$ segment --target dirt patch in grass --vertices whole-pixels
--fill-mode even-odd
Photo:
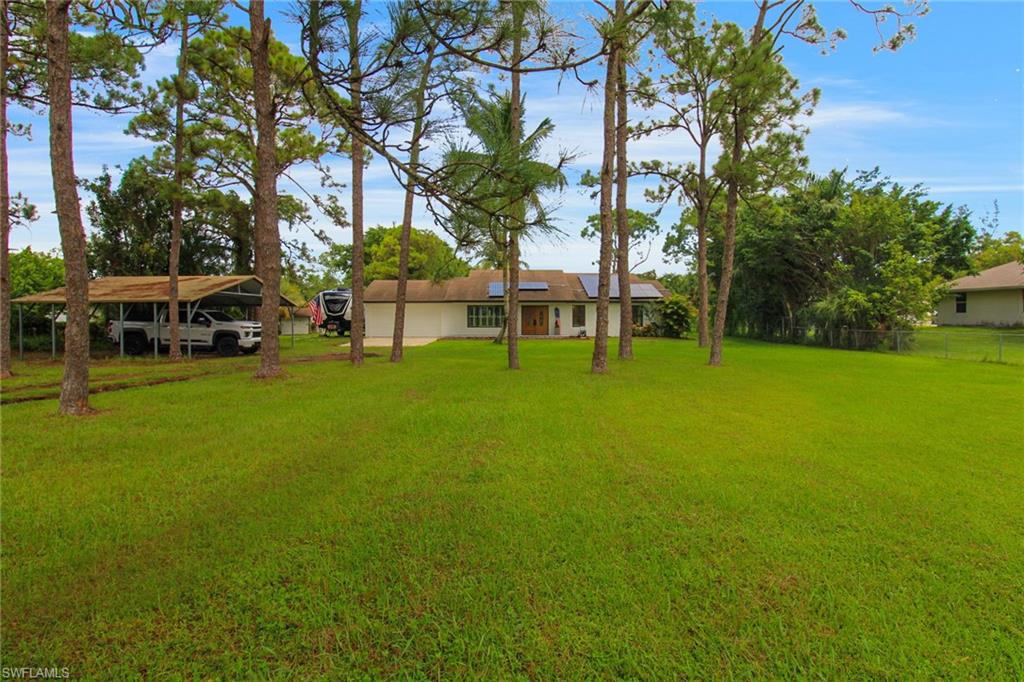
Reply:
[[[94,394],[193,380],[217,374],[246,371],[252,371],[251,365],[240,365],[230,368],[227,372],[205,371],[176,375],[155,377],[146,380],[122,382],[117,380],[130,379],[146,375],[137,373],[110,375],[94,378],[90,385],[89,393]],[[4,390],[0,401],[2,405],[57,399],[60,395],[61,381],[24,385]],[[308,356],[289,359],[284,365],[313,362],[346,361],[350,360],[350,353],[333,353],[325,355]],[[42,393],[23,395],[26,391],[53,389]],[[364,357],[381,357],[376,353],[364,353]],[[19,395],[10,396],[11,392]]]
[[[185,381],[204,376],[204,374],[190,375],[163,377],[139,382],[91,385],[89,391],[89,395],[134,388]],[[4,398],[0,403],[4,405],[54,399],[60,398],[60,391],[26,396],[18,396],[10,398]],[[59,384],[55,385],[59,388]]]
[[[3,394],[18,393],[22,393],[28,391],[52,388],[59,388],[61,384],[59,380],[42,383],[27,384],[11,387],[4,387]],[[134,372],[136,373],[110,374],[92,378],[91,381],[97,383],[111,381],[117,381],[136,378],[145,376],[145,373]]]
[[[287,364],[313,362],[325,361],[344,360],[346,361],[351,359],[351,353],[330,353],[332,354],[299,357],[291,359]],[[363,358],[380,357],[380,353],[364,352]]]

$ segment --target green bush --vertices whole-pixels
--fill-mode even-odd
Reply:
[[[697,311],[690,300],[686,297],[678,294],[673,294],[656,303],[654,308],[655,316],[655,321],[652,326],[657,330],[655,335],[673,338],[685,337],[691,330],[697,315]]]

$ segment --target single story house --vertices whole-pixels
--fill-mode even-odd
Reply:
[[[1024,326],[1024,263],[1011,262],[987,269],[976,275],[959,278],[951,283],[950,292],[939,304],[935,317],[936,325],[998,326]]]
[[[297,335],[307,335],[313,331],[312,320],[312,314],[307,306],[291,309],[290,314],[294,319],[294,333]],[[287,335],[292,333],[292,324],[291,319],[285,313],[280,320],[280,335]]]
[[[502,270],[475,270],[465,277],[459,277],[436,283],[428,280],[408,280],[404,335],[408,337],[492,337],[497,335],[504,323]],[[567,273],[560,270],[522,270],[520,274],[520,334],[527,336],[565,336],[594,335],[596,324],[597,274]],[[397,280],[375,280],[365,290],[366,335],[372,337],[387,337],[393,334]],[[668,291],[658,282],[631,275],[631,293],[634,306],[634,319],[642,325],[646,306],[668,295]],[[618,278],[613,274],[609,315],[609,334],[616,337],[619,332]]]

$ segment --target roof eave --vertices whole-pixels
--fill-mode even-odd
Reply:
[[[987,291],[1011,291],[1024,289],[1024,284],[1013,284],[1015,285],[991,286],[981,286],[977,287],[965,286],[961,287],[955,286],[950,287],[950,291],[954,293],[961,293]]]

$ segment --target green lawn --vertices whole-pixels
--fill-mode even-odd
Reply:
[[[521,373],[503,370],[504,349],[486,342],[450,341],[410,350],[400,367],[379,356],[358,370],[341,361],[291,362],[285,379],[255,383],[248,375],[254,358],[198,361],[180,370],[140,360],[127,364],[140,372],[206,372],[190,380],[95,395],[96,417],[57,418],[52,399],[2,407],[2,666],[69,666],[73,675],[98,678],[151,677],[633,677],[1022,678],[1024,668],[1024,367],[732,341],[723,368],[709,368],[693,342],[638,340],[637,359],[600,378],[589,375],[589,342],[525,341]],[[338,351],[337,340],[308,339],[288,357]],[[51,365],[20,365],[22,386],[58,375]],[[125,370],[114,360],[103,371]]]

